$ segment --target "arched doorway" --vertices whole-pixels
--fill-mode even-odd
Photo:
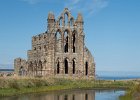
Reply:
[[[85,65],[85,75],[88,75],[88,62],[86,62]]]
[[[66,58],[64,61],[65,73],[66,74],[68,74],[68,60]]]

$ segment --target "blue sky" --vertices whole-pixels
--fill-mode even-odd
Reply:
[[[93,55],[96,63],[96,71],[133,71],[140,72],[140,0],[1,0],[0,3],[0,63],[1,67],[5,68],[13,64],[13,60],[18,57],[27,58],[27,50],[31,49],[31,38],[32,36],[46,31],[47,25],[47,16],[50,11],[55,12],[56,19],[66,6],[70,9],[73,16],[76,17],[78,12],[82,13],[84,17],[84,31],[86,36],[85,43]]]

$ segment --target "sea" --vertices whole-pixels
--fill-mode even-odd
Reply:
[[[137,79],[140,79],[140,76],[129,76],[123,77],[119,76],[121,77],[117,76],[102,76],[95,78],[98,80],[124,80],[135,79],[133,80]]]
[[[96,74],[96,79],[99,80],[121,80],[136,79],[140,79],[140,72],[131,72],[117,71],[97,71]],[[14,69],[0,69],[0,72],[14,72]]]
[[[97,71],[96,74],[96,79],[99,80],[122,80],[135,79],[133,80],[137,79],[140,79],[140,72],[132,72],[128,71],[130,72],[122,71]]]

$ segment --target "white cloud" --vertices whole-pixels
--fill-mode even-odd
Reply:
[[[70,10],[78,12],[83,12],[87,15],[91,15],[99,11],[108,6],[109,0],[76,0],[72,2],[72,0],[68,0],[65,4],[66,7],[70,8]]]
[[[88,16],[93,14],[103,9],[108,6],[109,0],[61,0],[58,2],[60,2],[64,3],[64,7],[68,7],[72,12],[76,11],[74,12],[81,12],[86,15]],[[26,2],[30,4],[35,4],[45,1],[45,2],[49,2],[50,4],[50,2],[55,4],[55,3],[59,1],[56,0],[20,0]]]

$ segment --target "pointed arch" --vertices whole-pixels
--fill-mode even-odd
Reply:
[[[66,58],[65,57],[64,61],[65,73],[66,74],[68,74],[68,59]]]
[[[88,62],[86,60],[85,67],[85,75],[88,75]]]

